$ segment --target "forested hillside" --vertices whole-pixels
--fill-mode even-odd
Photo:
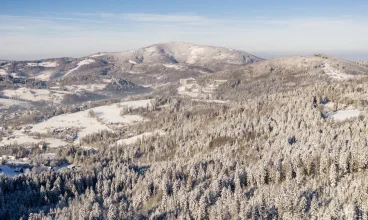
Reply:
[[[132,115],[138,111],[150,120],[130,127],[129,133],[145,134],[135,141],[115,144],[122,137],[128,137],[128,133],[101,132],[87,136],[80,141],[82,145],[88,143],[95,151],[72,146],[58,149],[57,158],[75,165],[77,169],[57,172],[49,171],[38,174],[28,174],[14,177],[0,176],[0,214],[2,219],[37,218],[56,219],[330,219],[362,219],[368,217],[368,187],[366,179],[368,164],[367,136],[368,126],[366,114],[368,110],[366,78],[339,81],[321,82],[285,91],[271,89],[256,95],[243,92],[243,97],[238,94],[241,90],[234,94],[234,101],[229,99],[225,102],[212,102],[208,100],[196,100],[177,96],[167,97],[156,96],[151,102],[152,108],[130,110]],[[162,130],[161,134],[146,135],[148,131]]]

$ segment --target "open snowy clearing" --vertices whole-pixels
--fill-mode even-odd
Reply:
[[[27,102],[23,101],[16,100],[10,99],[0,98],[0,109],[5,108],[3,107],[8,108],[14,106],[29,107],[31,104]]]
[[[27,144],[37,144],[43,142],[47,143],[49,147],[54,148],[67,145],[68,143],[62,140],[54,138],[47,138],[35,139],[34,137],[26,135],[20,131],[14,131],[14,132],[11,136],[11,138],[6,137],[1,141],[0,142],[0,147],[3,146],[5,146],[13,144],[22,144],[20,145]]]
[[[326,74],[330,76],[331,78],[339,80],[343,80],[350,79],[356,77],[356,76],[344,73],[338,70],[333,68],[328,64],[324,64],[323,68],[322,68],[325,73]]]
[[[50,91],[49,91],[45,89],[34,89],[24,88],[20,88],[16,90],[4,90],[3,93],[4,96],[11,98],[26,100],[33,101],[50,101]]]
[[[125,106],[133,108],[147,107],[147,105],[151,106],[152,99],[145,99],[147,100],[142,100],[130,101],[126,101],[118,103],[122,106]]]
[[[194,83],[196,84],[191,84],[180,86],[177,90],[179,95],[183,95],[195,98],[197,98],[201,96],[201,91],[198,85],[198,84]]]
[[[50,79],[52,72],[49,72],[47,71],[35,77],[37,79],[47,81]]]
[[[93,133],[97,132],[101,130],[111,130],[107,126],[100,123],[94,118],[88,116],[88,110],[83,111],[70,114],[66,114],[53,117],[46,121],[34,125],[30,132],[46,133],[51,130],[57,128],[57,129],[68,128],[78,128],[79,130],[78,134],[78,138],[80,138]]]
[[[7,75],[6,71],[4,69],[0,69],[0,75]]]
[[[164,66],[168,68],[170,68],[178,70],[180,70],[184,68],[178,65],[172,64],[161,64]]]
[[[323,105],[323,109],[324,113],[327,118],[331,118],[339,122],[344,121],[350,118],[355,118],[359,116],[361,112],[353,107],[354,106],[347,106],[344,104],[338,103],[338,106],[336,107],[334,102],[329,102]]]
[[[158,131],[150,132],[146,132],[142,134],[138,135],[125,139],[118,140],[116,143],[117,146],[120,146],[132,144],[139,140],[150,137],[156,135],[162,136],[166,134],[164,131],[160,130]]]
[[[129,60],[129,63],[132,64],[136,65],[138,63],[132,60]]]
[[[121,123],[130,125],[144,120],[141,116],[137,115],[126,115],[120,116],[121,107],[117,105],[130,107],[132,108],[145,107],[151,103],[151,100],[139,100],[135,101],[122,102],[118,104],[115,104],[97,107],[83,111],[78,112],[74,113],[56,116],[44,122],[34,125],[30,132],[46,133],[50,130],[56,128],[60,129],[63,128],[70,128],[74,127],[79,129],[78,138],[84,137],[87,135],[95,133],[102,130],[112,130],[105,124]],[[89,114],[90,111],[94,111],[95,117],[90,117]]]
[[[119,108],[115,105],[116,106],[113,105],[109,106],[105,106],[97,107],[92,109],[95,113],[96,117],[100,119],[105,124],[113,124],[117,123],[130,124],[136,123],[144,120],[143,119],[142,117],[138,115],[126,115],[120,116],[120,112],[121,108]]]
[[[121,107],[136,108],[140,108],[140,107],[144,108],[151,105],[151,99],[147,99],[149,100],[141,100],[133,101],[121,102],[121,103],[104,106],[97,107],[90,110],[93,110],[97,118],[102,119],[103,123],[110,124],[116,123],[131,124],[139,122],[144,120],[141,116],[137,115],[124,115],[122,116],[120,115]]]
[[[78,69],[82,66],[84,65],[88,65],[93,63],[96,61],[92,59],[88,59],[80,61],[77,65],[78,66],[68,71],[63,77],[67,76],[68,75]]]
[[[106,55],[105,53],[99,53],[101,54],[96,54],[89,56],[92,57],[98,57]]]
[[[328,112],[334,111],[335,105],[335,103],[333,102],[329,102],[325,104],[324,105],[324,109],[327,113]],[[344,110],[346,106],[346,105],[339,103],[338,104],[337,110]]]
[[[20,89],[12,90],[5,90],[3,91],[3,95],[10,98],[24,100],[37,102],[41,101],[45,101],[57,103],[60,103],[63,98],[64,94],[55,92],[51,93],[49,90],[43,89],[36,89],[22,88],[18,88]]]
[[[107,84],[90,84],[86,85],[72,85],[64,86],[67,90],[75,92],[89,91],[92,92],[100,90],[104,90],[102,89],[106,88]]]
[[[192,101],[202,102],[213,103],[224,104],[229,102],[230,101],[218,100],[204,99],[192,99]]]
[[[331,113],[330,113],[328,117],[332,117],[335,121],[340,121],[338,122],[344,121],[351,118],[355,118],[359,116],[361,113],[361,111],[357,110],[339,110],[339,111]]]
[[[38,66],[43,67],[53,68],[58,66],[60,65],[56,62],[43,62],[39,63],[27,63],[27,66],[36,67]]]

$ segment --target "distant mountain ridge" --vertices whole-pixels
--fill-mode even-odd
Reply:
[[[100,52],[86,57],[78,58],[57,58],[32,61],[4,61],[0,63],[0,74],[14,74],[18,76],[33,78],[46,81],[54,81],[62,78],[80,75],[85,75],[104,76],[108,75],[134,81],[135,83],[146,84],[157,82],[171,82],[183,77],[194,77],[227,69],[233,69],[263,60],[263,59],[242,51],[224,48],[223,47],[205,46],[180,42],[171,42],[169,43],[157,44],[131,51],[102,53]],[[144,80],[139,75],[145,74]]]

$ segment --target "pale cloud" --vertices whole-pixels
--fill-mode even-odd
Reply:
[[[116,19],[120,20],[124,20],[133,22],[152,23],[172,23],[192,25],[204,25],[214,23],[223,22],[227,20],[221,19],[209,18],[204,16],[187,14],[156,14],[134,13],[117,14],[111,13],[74,13],[71,15],[75,15],[81,17],[108,19],[117,21]]]
[[[298,17],[278,19],[268,17],[248,18],[212,18],[196,15],[170,14],[122,14],[93,13],[89,14],[73,14],[68,17],[36,17],[8,16],[0,15],[0,59],[32,59],[44,57],[72,56],[77,57],[101,51],[122,51],[141,47],[156,43],[172,41],[183,41],[209,45],[222,46],[240,49],[257,54],[308,54],[316,53],[339,54],[368,54],[368,20],[364,17],[312,17]]]

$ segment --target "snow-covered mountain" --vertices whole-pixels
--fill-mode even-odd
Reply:
[[[323,86],[333,82],[340,84],[350,80],[359,80],[368,77],[368,67],[363,65],[337,58],[324,55],[315,55],[313,56],[302,56],[282,57],[270,60],[259,62],[236,69],[225,70],[217,72],[211,75],[202,77],[197,79],[197,90],[202,91],[203,95],[207,95],[209,88],[211,91],[212,95],[226,96],[226,98],[233,97],[237,94],[240,96],[256,96],[261,95],[267,92],[292,91],[299,87],[303,87],[313,85],[317,86],[319,85]],[[220,82],[224,82],[214,88],[210,88],[212,87]]]
[[[202,67],[215,71],[221,70],[236,65],[243,65],[260,61],[263,59],[242,51],[219,47],[198,45],[189,43],[179,42],[170,42],[172,43],[157,44],[133,51],[122,52],[105,55],[112,55],[117,63],[122,64],[127,63],[131,65],[144,64],[166,64],[165,67],[179,69],[181,65]]]
[[[81,75],[106,76],[107,75],[127,79],[140,84],[163,83],[176,81],[183,77],[200,76],[204,74],[211,73],[222,70],[238,68],[245,65],[263,60],[246,52],[219,47],[197,45],[188,43],[175,42],[158,44],[131,51],[108,53],[97,53],[89,56],[76,59],[74,58],[61,58],[32,61],[5,61],[0,63],[0,72],[3,74],[14,74],[18,76],[47,81],[53,81],[65,78]],[[143,73],[146,77],[141,77]]]

